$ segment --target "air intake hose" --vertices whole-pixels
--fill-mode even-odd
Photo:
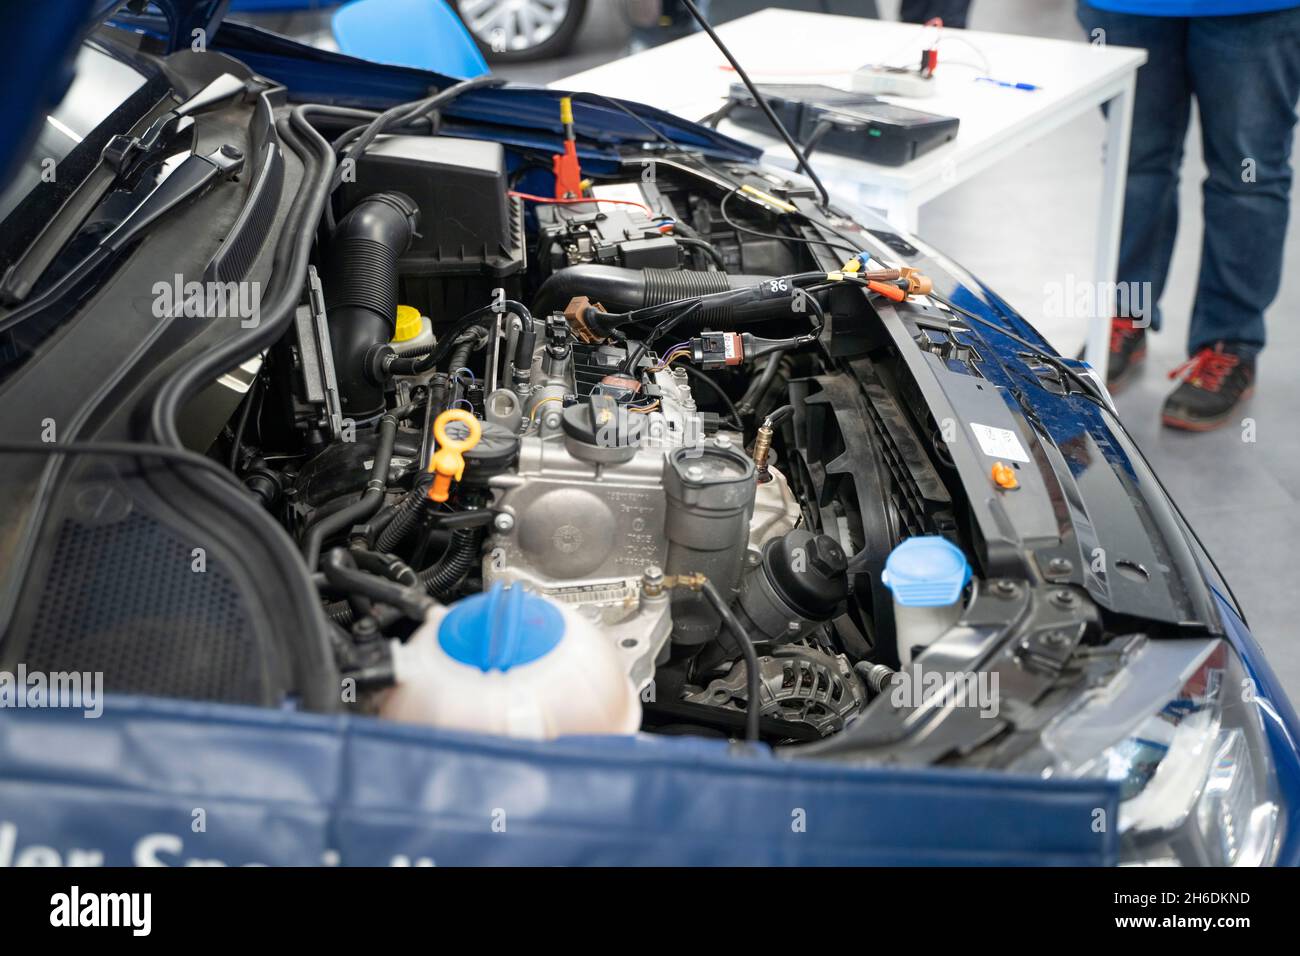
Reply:
[[[400,192],[374,193],[356,205],[339,223],[332,236],[323,281],[333,357],[343,413],[354,420],[365,420],[384,411],[382,360],[395,329],[398,288],[397,260],[408,248],[419,224],[419,211],[414,201]]]
[[[564,309],[573,297],[585,295],[611,312],[624,312],[692,297],[757,286],[773,277],[684,270],[638,269],[593,264],[568,267],[555,272],[543,282],[535,298],[533,312],[540,316]],[[692,319],[698,324],[722,330],[743,323],[785,316],[790,313],[789,299],[776,298],[746,303],[740,306],[708,306]]]

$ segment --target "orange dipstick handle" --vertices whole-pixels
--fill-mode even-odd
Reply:
[[[440,503],[448,500],[452,481],[461,479],[465,465],[463,454],[476,446],[482,435],[480,421],[469,410],[458,408],[444,411],[436,418],[433,428],[433,435],[439,446],[430,463],[429,471],[435,475],[434,480],[428,492],[429,500]],[[461,422],[467,426],[468,432],[465,438],[457,440],[449,437],[446,432],[446,427],[453,422]]]

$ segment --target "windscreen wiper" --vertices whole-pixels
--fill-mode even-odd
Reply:
[[[236,177],[244,167],[244,155],[236,146],[226,144],[205,156],[192,153],[150,191],[148,195],[79,263],[39,297],[0,320],[0,333],[5,331],[28,318],[57,299],[130,243],[139,238],[154,222],[174,209],[197,198],[218,182]]]
[[[68,198],[48,225],[21,256],[12,263],[0,280],[0,302],[12,306],[24,302],[58,253],[113,186],[131,178],[144,166],[165,152],[178,134],[192,124],[194,115],[231,105],[259,88],[226,72],[219,76],[190,98],[156,119],[138,136],[119,134],[112,137],[101,152],[100,161]]]

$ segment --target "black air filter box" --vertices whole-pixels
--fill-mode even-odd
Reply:
[[[376,139],[355,166],[355,182],[344,181],[341,217],[356,203],[373,193],[397,191],[413,198],[421,210],[419,234],[398,264],[402,276],[483,275],[508,276],[524,267],[522,203],[509,197],[504,149],[499,143],[441,136],[384,135]]]

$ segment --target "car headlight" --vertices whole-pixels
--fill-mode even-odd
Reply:
[[[1123,865],[1186,865],[1253,866],[1272,864],[1281,845],[1284,824],[1277,778],[1254,685],[1232,646],[1219,639],[1145,640],[1110,683],[1086,693],[1078,703],[1050,722],[1041,735],[1041,745],[1020,759],[1015,768],[1052,776],[1102,778],[1118,782],[1121,788],[1120,827]]]

